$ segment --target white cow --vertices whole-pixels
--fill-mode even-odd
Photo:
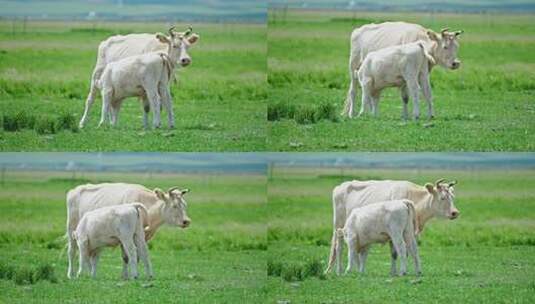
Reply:
[[[89,94],[86,100],[84,112],[79,124],[80,128],[83,128],[88,118],[88,114],[97,94],[99,88],[98,84],[105,69],[108,64],[114,62],[133,56],[156,52],[167,52],[169,47],[168,43],[159,39],[157,35],[153,34],[130,34],[128,35],[119,35],[113,36],[100,43],[98,51],[96,64],[92,74]],[[175,66],[185,67],[191,64],[192,60],[187,51],[189,47],[198,41],[199,35],[192,33],[191,27],[185,32],[175,32],[173,27],[169,30],[175,38],[182,37],[185,42],[181,47],[179,51],[180,53],[176,60]],[[141,97],[143,102],[145,114],[150,110],[149,103],[145,95]],[[173,121],[169,126],[173,126]]]
[[[72,237],[73,231],[77,228],[78,224],[85,213],[97,209],[105,207],[126,204],[133,202],[138,202],[144,205],[148,211],[149,228],[145,232],[145,239],[148,241],[153,238],[160,226],[164,223],[183,228],[189,227],[191,221],[186,212],[187,204],[183,196],[190,191],[187,189],[181,190],[176,187],[172,187],[166,193],[158,188],[151,190],[141,185],[121,183],[103,183],[101,184],[88,184],[78,186],[71,190],[67,194],[67,231],[66,236],[68,239],[68,260],[69,264],[67,274],[70,279],[74,276],[74,263],[77,246],[76,242]],[[126,261],[125,251],[123,252],[123,259]]]
[[[436,41],[436,52],[434,58],[436,62],[446,68],[452,69],[456,69],[460,67],[460,61],[456,58],[459,45],[456,37],[463,31],[448,32],[448,29],[444,29],[438,34],[419,25],[403,22],[385,22],[380,24],[368,24],[355,29],[351,34],[350,43],[349,71],[350,77],[350,84],[342,115],[347,115],[351,118],[353,115],[355,98],[358,78],[357,71],[368,54],[371,52],[392,46],[414,42],[421,40],[429,42]],[[408,100],[408,95],[402,93],[403,101]],[[366,105],[363,105],[360,110],[359,115],[364,112]],[[431,69],[433,65],[428,66]]]
[[[73,237],[76,241],[80,251],[78,276],[81,275],[86,265],[90,267],[92,278],[96,277],[96,271],[99,258],[101,252],[104,247],[110,247],[120,245],[126,257],[123,269],[123,278],[129,279],[128,265],[134,278],[138,278],[137,263],[138,258],[144,263],[146,277],[153,278],[153,272],[145,239],[144,229],[148,227],[148,213],[143,204],[137,203],[128,204],[106,207],[90,211],[84,214],[77,227],[73,233]]]
[[[404,199],[408,199],[414,202],[418,226],[417,231],[422,232],[426,223],[434,217],[456,219],[460,213],[454,204],[454,187],[456,180],[445,184],[444,179],[439,179],[433,184],[427,183],[423,186],[418,185],[408,181],[394,181],[390,180],[378,181],[358,181],[354,180],[342,183],[334,188],[332,194],[333,216],[333,231],[329,261],[326,273],[330,271],[336,262],[336,272],[340,273],[342,270],[341,257],[343,249],[343,244],[339,242],[337,247],[337,229],[343,227],[349,215],[353,209],[378,202]],[[391,248],[393,269],[395,266],[397,255],[391,243]]]
[[[355,261],[356,259],[360,273],[364,272],[366,260],[370,246],[374,243],[384,243],[388,241],[392,243],[396,253],[400,258],[400,275],[405,275],[407,268],[407,250],[414,259],[415,267],[415,271],[417,275],[421,274],[419,254],[415,235],[417,227],[414,203],[408,199],[381,202],[353,209],[347,219],[343,228],[338,228],[337,231],[338,238],[337,242],[342,242],[341,238],[345,239],[348,249],[348,265],[346,269],[347,274],[355,268]],[[397,272],[395,264],[392,264],[391,274],[396,276]]]
[[[378,105],[380,98],[380,93],[384,88],[392,86],[403,87],[402,92],[403,96],[403,117],[406,121],[408,117],[408,100],[405,96],[410,96],[413,101],[413,107],[414,119],[418,119],[420,114],[419,107],[419,90],[421,87],[428,104],[428,116],[431,118],[433,111],[430,80],[429,79],[429,67],[435,63],[434,58],[428,52],[425,41],[420,40],[416,42],[386,48],[369,53],[358,70],[358,77],[362,90],[362,105],[371,105],[373,115],[378,115]]]

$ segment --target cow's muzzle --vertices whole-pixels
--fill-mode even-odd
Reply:
[[[461,61],[457,60],[456,60],[452,63],[451,68],[453,70],[458,69],[460,67],[461,63]]]
[[[183,67],[185,67],[191,64],[192,61],[191,58],[184,58],[180,59],[180,65]]]
[[[455,211],[452,211],[450,216],[449,219],[452,220],[456,219],[460,214],[461,213],[457,210],[453,210]]]
[[[187,219],[186,219],[181,223],[178,225],[182,228],[186,228],[191,224],[191,220]]]

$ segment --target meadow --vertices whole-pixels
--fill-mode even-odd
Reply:
[[[100,96],[91,109],[88,125],[81,130],[76,126],[82,115],[99,42],[114,34],[166,32],[169,24],[162,22],[105,22],[89,21],[69,22],[13,21],[0,19],[0,150],[8,151],[253,151],[265,149],[266,124],[265,119],[267,91],[266,82],[266,24],[191,24],[201,38],[189,51],[193,61],[191,66],[177,71],[178,84],[172,84],[176,128],[172,130],[167,129],[167,114],[163,111],[162,129],[157,130],[144,130],[142,126],[142,108],[137,99],[131,98],[125,101],[120,113],[118,127],[96,127],[100,117]],[[177,29],[186,28],[188,24],[177,24]]]
[[[533,303],[535,299],[535,259],[535,177],[533,170],[480,170],[372,169],[290,168],[292,167],[274,167],[268,179],[268,303],[388,303]],[[333,274],[323,275],[329,253],[330,240],[332,233],[332,210],[331,195],[333,187],[344,181],[354,179],[403,179],[422,184],[441,178],[457,179],[455,206],[462,212],[459,219],[453,221],[434,219],[428,223],[419,238],[419,245],[423,274],[419,279],[415,276],[412,262],[409,263],[409,274],[405,277],[390,277],[390,258],[388,246],[377,245],[371,248],[365,274],[355,273],[338,277]]]
[[[532,151],[535,147],[535,125],[533,121],[535,114],[535,26],[532,15],[417,13],[365,12],[278,9],[270,10],[268,25],[268,134],[267,145],[271,151]],[[420,24],[437,32],[448,26],[451,30],[464,29],[464,33],[460,38],[459,57],[463,63],[459,70],[449,71],[439,67],[434,68],[431,75],[436,117],[430,123],[426,120],[403,122],[401,118],[402,104],[398,89],[388,89],[383,92],[380,104],[380,116],[376,118],[369,116],[349,119],[340,117],[349,84],[348,66],[350,34],[355,27],[370,23],[379,23],[385,21],[406,21]],[[357,112],[360,107],[360,88],[357,94]],[[421,110],[427,106],[422,101]]]
[[[138,302],[233,303],[243,301],[250,303],[261,303],[265,297],[266,273],[266,225],[264,220],[266,209],[265,190],[266,180],[264,175],[191,174],[187,175],[125,173],[78,173],[74,177],[72,173],[56,172],[17,172],[7,171],[0,185],[0,291],[0,303],[125,303]],[[138,280],[125,281],[121,279],[120,249],[108,249],[103,252],[96,279],[85,277],[75,280],[66,279],[67,258],[64,239],[66,215],[65,194],[73,186],[88,182],[117,181],[141,183],[150,188],[157,187],[164,189],[176,185],[192,189],[187,198],[188,212],[193,224],[185,230],[163,225],[148,246],[155,274],[155,280],[147,281],[142,269]]]

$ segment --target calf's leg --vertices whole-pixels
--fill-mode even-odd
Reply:
[[[398,256],[400,260],[400,275],[402,276],[406,275],[407,269],[407,255],[406,244],[401,233],[398,233],[394,235],[391,235],[391,239],[396,251]]]
[[[171,94],[169,89],[169,85],[160,85],[160,96],[162,96],[162,102],[164,105],[166,109],[168,117],[168,127],[170,128],[174,128],[175,126],[175,121],[173,109],[172,99]]]
[[[359,272],[364,274],[366,261],[368,255],[369,249],[368,247],[364,247],[359,253],[359,258],[358,256],[359,262]]]
[[[160,119],[161,98],[160,97],[156,89],[149,89],[145,88],[150,105],[151,108],[153,112],[153,127],[155,128],[159,128],[161,124]]]
[[[100,252],[96,251],[90,256],[91,275],[94,279],[96,276],[96,272],[98,261],[100,256]]]
[[[389,245],[391,253],[391,274],[392,276],[396,276],[397,274],[397,268],[396,264],[397,254],[396,250],[393,245],[392,242],[389,242]]]
[[[409,232],[407,232],[406,241],[409,253],[413,258],[414,259],[415,271],[416,275],[419,276],[421,275],[421,269],[420,260],[416,238],[413,233],[411,236]]]
[[[105,89],[107,90],[102,90],[101,94],[102,96],[102,101],[101,118],[98,127],[101,127],[106,121],[109,115],[110,107],[112,100],[112,90],[111,90]]]
[[[121,243],[123,244],[123,248],[125,248],[126,254],[128,258],[128,265],[132,274],[132,275],[136,280],[138,276],[137,265],[137,249],[134,244],[133,237],[128,237],[126,238],[121,238]]]
[[[408,118],[408,105],[409,97],[406,86],[402,86],[400,89],[401,93],[403,107],[403,111],[402,116],[404,120],[407,120]]]
[[[411,77],[406,79],[406,83],[409,94],[413,102],[413,115],[415,120],[418,120],[420,116],[419,101],[419,86],[416,77]]]
[[[150,279],[154,276],[150,259],[146,242],[144,236],[144,234],[140,235],[136,234],[135,239],[134,237],[134,242],[137,248],[137,252],[138,256],[141,260],[143,263],[145,267],[145,272],[146,276]]]
[[[347,267],[345,273],[349,273],[355,269],[356,264],[360,262],[356,260],[358,259],[356,249],[357,249],[356,238],[352,236],[348,236],[350,237],[346,238],[346,242],[348,249],[348,262]]]
[[[422,89],[423,94],[427,102],[428,106],[428,119],[430,119],[434,118],[433,99],[430,82],[428,73],[421,73],[419,81]]]

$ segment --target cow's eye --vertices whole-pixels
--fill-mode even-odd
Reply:
[[[448,49],[448,47],[446,46],[442,47],[445,49]]]

